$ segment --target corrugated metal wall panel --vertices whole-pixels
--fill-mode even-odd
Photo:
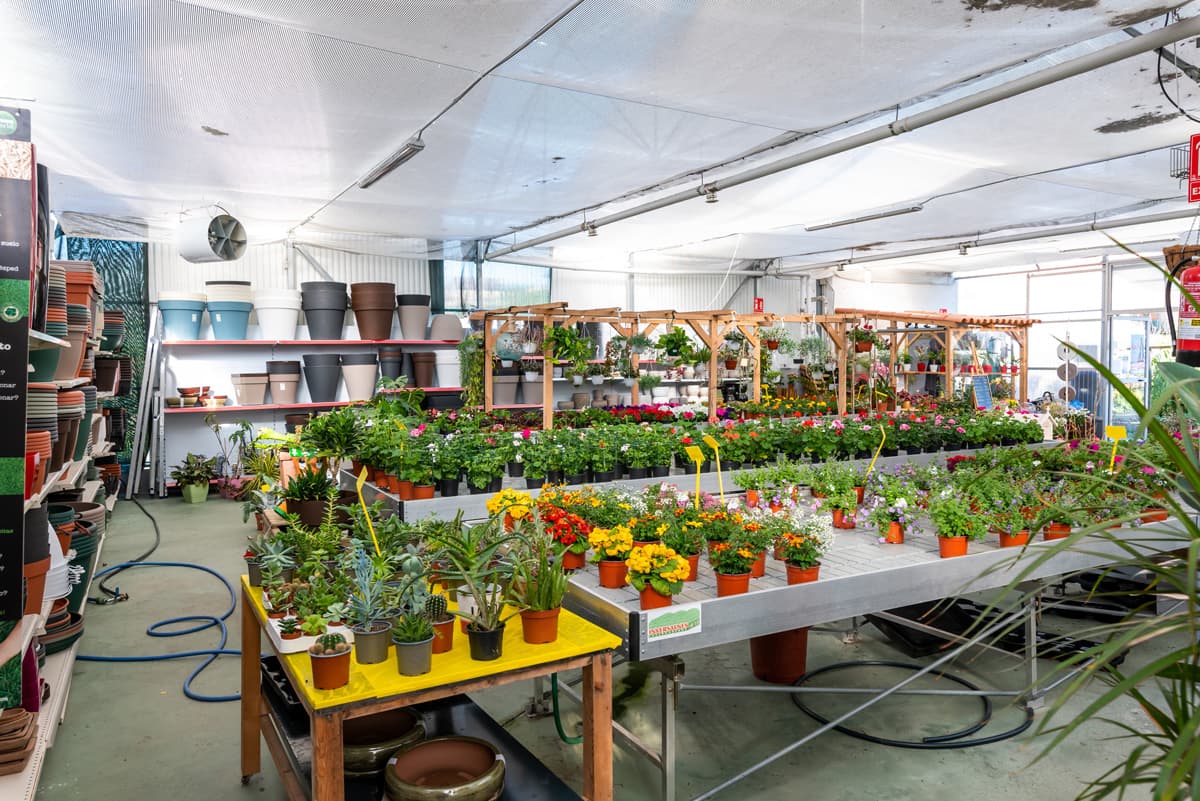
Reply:
[[[250,280],[255,287],[273,288],[294,287],[305,281],[326,280],[308,261],[297,253],[295,260],[295,275],[289,275],[285,243],[250,246],[243,257],[236,262],[205,264],[192,264],[179,257],[175,243],[154,242],[149,244],[149,290],[151,299],[161,290],[202,291],[206,280]],[[343,248],[332,249],[309,245],[296,246],[312,257],[333,279],[349,283],[375,281],[394,282],[398,293],[429,293],[428,261],[425,255],[425,240],[413,240],[411,251],[397,257],[355,253],[353,240],[345,240]]]
[[[623,309],[627,308],[627,275],[620,273],[589,272],[559,269],[553,272],[551,287],[551,302],[565,301],[573,308],[602,308],[615,307]]]
[[[705,276],[693,275],[681,276],[659,275],[636,275],[634,283],[634,310],[650,310],[673,309],[678,311],[707,310],[713,307],[714,296],[719,307],[732,294],[741,278],[731,275],[722,287],[723,275]]]

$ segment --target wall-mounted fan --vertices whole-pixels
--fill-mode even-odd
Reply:
[[[205,263],[238,260],[244,253],[247,245],[246,230],[239,220],[229,215],[223,213],[211,218],[206,216],[194,217],[181,221],[178,233],[178,247],[180,255],[184,260],[194,263]]]

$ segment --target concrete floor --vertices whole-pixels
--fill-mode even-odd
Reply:
[[[193,801],[285,798],[265,748],[264,771],[246,787],[239,784],[237,703],[198,703],[184,698],[180,686],[198,659],[121,665],[80,661],[76,666],[65,720],[45,764],[38,797],[47,801],[105,798],[181,798]],[[1074,797],[1088,778],[1096,777],[1128,755],[1126,742],[1103,739],[1116,732],[1094,724],[1060,747],[1053,758],[1031,765],[1040,743],[1029,733],[999,744],[954,751],[921,751],[877,746],[835,733],[823,736],[717,796],[721,800],[819,797],[827,801],[923,797],[927,801],[959,801],[966,786],[973,801]],[[683,693],[679,709],[679,798],[691,798],[817,728],[785,695]],[[211,630],[172,641],[146,637],[143,630],[157,619],[193,613],[219,613],[229,605],[224,587],[208,574],[172,568],[141,568],[124,573],[116,583],[131,599],[113,606],[89,606],[81,653],[101,655],[150,654],[217,646],[218,634]],[[174,499],[143,502],[159,520],[163,541],[153,560],[198,562],[220,571],[233,582],[242,571],[243,538],[249,531],[237,504],[215,499],[195,508]],[[475,698],[497,719],[511,719],[510,731],[573,786],[579,786],[580,747],[561,744],[550,719],[528,720],[518,714],[531,690],[524,684],[483,693]],[[977,718],[978,700],[911,698],[886,701],[861,719],[859,726],[894,736],[935,734],[964,726]],[[627,664],[616,669],[619,721],[653,742],[658,722],[657,675]],[[717,684],[752,684],[747,646],[736,644],[686,656],[688,682]],[[113,516],[102,559],[109,565],[138,555],[152,543],[152,526],[134,504],[122,501]],[[852,659],[905,659],[868,625],[859,643],[845,646],[837,636],[815,634],[810,638],[809,667]],[[658,799],[659,776],[647,761],[618,744],[615,760],[617,800]],[[953,671],[976,683],[1019,690],[1024,677],[1015,660],[981,651]],[[238,659],[226,656],[204,672],[194,689],[216,695],[238,691]],[[902,673],[859,671],[836,678],[838,686],[898,680]],[[982,734],[1004,730],[1018,723],[1022,716],[998,702],[993,722]],[[1145,729],[1146,718],[1131,702],[1110,709],[1110,716]],[[825,697],[813,703],[833,715],[858,701]],[[1066,631],[1073,625],[1048,615],[1044,624],[1052,631]],[[238,615],[230,616],[230,648],[239,646]],[[576,706],[565,701],[568,728],[578,719]],[[1150,797],[1134,790],[1126,798]]]

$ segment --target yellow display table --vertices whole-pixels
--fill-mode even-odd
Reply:
[[[331,801],[343,799],[342,721],[575,668],[583,668],[583,722],[584,730],[583,797],[591,801],[612,801],[612,651],[621,644],[619,638],[565,610],[560,615],[558,640],[545,645],[524,644],[519,617],[508,621],[501,659],[485,662],[470,660],[466,642],[458,642],[448,654],[434,654],[430,673],[413,677],[399,675],[394,659],[374,665],[360,665],[353,656],[349,684],[336,690],[324,691],[313,688],[308,653],[277,656],[310,718],[312,742],[312,800]],[[259,658],[262,627],[268,624],[259,589],[250,587],[246,576],[242,576],[241,758],[243,781],[261,770],[260,734],[264,736],[290,795],[295,801],[307,797],[290,767],[272,723],[266,718],[270,713],[262,693]]]

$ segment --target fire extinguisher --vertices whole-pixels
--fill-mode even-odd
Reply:
[[[1197,260],[1194,248],[1188,248],[1189,254],[1182,248],[1169,248],[1164,250],[1171,278],[1165,287],[1165,304],[1168,322],[1174,348],[1174,354],[1177,362],[1200,367],[1200,311],[1188,300],[1188,295],[1200,300],[1200,264]],[[1178,304],[1178,325],[1172,315],[1171,293],[1176,279],[1188,294],[1181,293]]]

